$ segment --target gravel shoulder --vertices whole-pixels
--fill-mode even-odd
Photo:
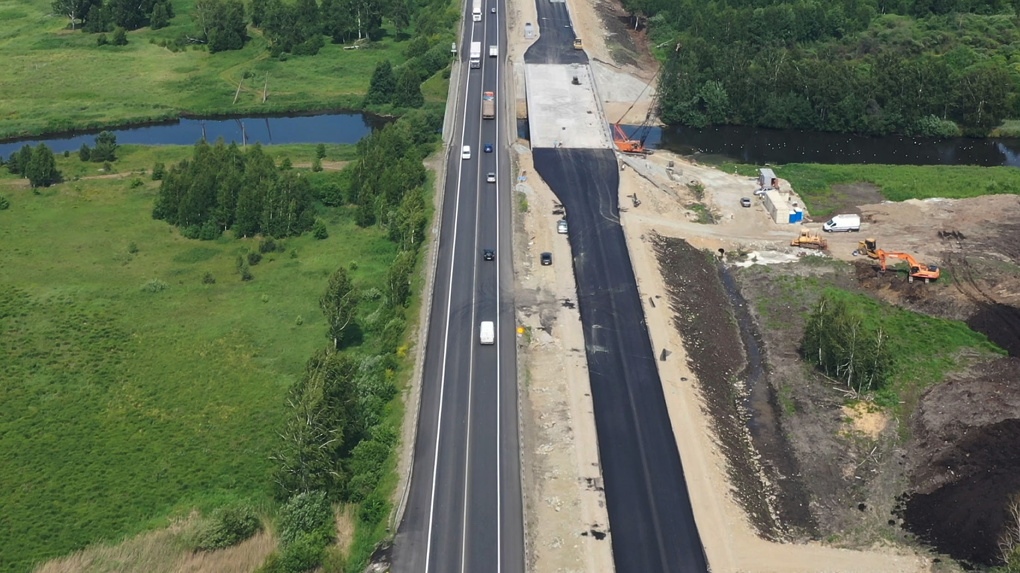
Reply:
[[[518,338],[518,345],[522,422],[522,462],[525,497],[527,562],[529,571],[569,571],[612,572],[614,567],[589,384],[583,332],[576,301],[576,289],[571,263],[571,249],[565,235],[556,234],[555,196],[533,171],[530,150],[522,144],[513,146],[517,171],[525,179],[516,183],[514,235],[515,281],[518,323],[525,330]],[[553,265],[544,266],[538,261],[541,253],[551,252]]]

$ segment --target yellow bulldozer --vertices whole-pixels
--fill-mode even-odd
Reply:
[[[791,246],[813,249],[823,250],[828,247],[827,240],[817,233],[805,228],[802,228],[799,236],[791,241]]]
[[[854,256],[867,256],[873,259],[877,259],[880,257],[876,239],[872,238],[868,238],[859,242],[858,247],[852,254]]]

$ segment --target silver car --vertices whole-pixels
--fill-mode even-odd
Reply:
[[[568,225],[566,219],[560,219],[557,224],[557,233],[562,234],[568,234]]]

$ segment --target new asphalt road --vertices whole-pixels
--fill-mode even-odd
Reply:
[[[616,573],[679,572],[702,573],[708,571],[666,405],[619,216],[618,203],[619,172],[614,150],[608,149],[534,148],[534,167],[565,206],[586,349]],[[582,64],[572,46],[573,34],[564,3],[536,0],[542,36],[525,54],[526,64]]]
[[[453,129],[441,221],[441,229],[412,474],[406,509],[394,543],[393,570],[406,573],[524,572],[523,525],[519,460],[515,330],[512,299],[511,230],[511,187],[502,99],[503,65],[506,42],[502,22],[505,10],[499,0],[482,0],[482,21],[473,23],[470,13],[465,14],[460,56],[463,61]],[[481,119],[481,96],[486,90],[497,93],[497,119]],[[496,323],[496,344],[480,345],[478,327],[483,320]],[[470,42],[482,42],[481,68],[473,70],[468,63]],[[483,249],[495,249],[494,261],[483,260]],[[499,57],[489,57],[489,45],[498,45]],[[462,146],[470,146],[470,159],[462,159]],[[492,153],[483,152],[486,142],[495,146]],[[495,173],[496,183],[487,182],[488,173]]]

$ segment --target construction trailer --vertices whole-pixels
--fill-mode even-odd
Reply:
[[[775,190],[768,190],[761,194],[765,208],[775,223],[780,224],[796,224],[803,222],[803,208],[791,203],[785,195],[779,191]]]

